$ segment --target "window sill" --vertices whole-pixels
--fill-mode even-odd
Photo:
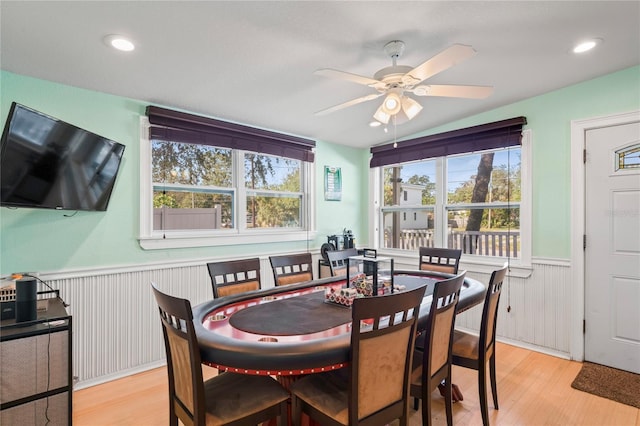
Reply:
[[[147,250],[206,247],[236,245],[301,241],[313,240],[316,236],[316,231],[287,231],[281,229],[277,230],[272,230],[258,231],[249,233],[228,235],[206,235],[188,234],[160,235],[148,237],[138,237],[139,243],[142,249]]]
[[[495,270],[501,267],[507,260],[506,258],[490,257],[471,257],[463,255],[460,261],[459,270],[467,270],[468,272],[490,274]],[[391,256],[399,263],[403,263],[412,265],[410,269],[414,269],[418,263],[418,250],[410,251],[395,249],[378,249],[378,255]],[[515,259],[511,258],[509,264],[509,276],[520,278],[528,278],[533,273],[533,268],[530,263],[528,264],[522,259]]]
[[[507,261],[507,259],[501,258],[488,258],[485,260],[468,260],[463,258],[460,262],[459,270],[467,270],[480,273],[490,274],[495,270],[502,267]],[[524,264],[520,259],[511,259],[509,263],[508,275],[512,277],[523,278],[529,278],[533,271],[532,266]]]

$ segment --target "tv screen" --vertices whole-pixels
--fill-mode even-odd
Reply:
[[[57,119],[14,102],[11,106],[2,137],[0,151],[0,205],[10,207],[26,207],[71,210],[94,211],[106,211],[125,147],[121,144]]]

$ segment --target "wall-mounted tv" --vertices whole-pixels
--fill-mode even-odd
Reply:
[[[106,211],[125,147],[121,144],[14,102],[13,102],[3,131],[0,148],[0,205],[8,207],[22,207],[90,211]]]

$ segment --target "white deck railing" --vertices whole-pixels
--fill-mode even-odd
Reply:
[[[487,256],[520,258],[520,236],[519,231],[459,231],[453,230],[448,233],[448,242],[447,247],[457,249],[461,249],[463,253]],[[405,250],[418,250],[419,247],[435,247],[434,230],[422,229],[405,229],[400,232],[397,248]],[[390,232],[385,231],[385,237],[384,246],[390,248],[393,246]]]

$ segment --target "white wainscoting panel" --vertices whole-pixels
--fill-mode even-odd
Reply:
[[[67,308],[73,317],[73,374],[79,378],[75,388],[86,387],[164,364],[165,360],[161,329],[157,309],[149,284],[154,281],[163,292],[189,299],[194,306],[212,298],[210,280],[204,260],[120,268],[110,270],[64,271],[40,275],[54,288],[60,289],[62,298],[71,305]],[[562,354],[569,354],[570,276],[570,268],[567,264],[534,262],[532,274],[526,278],[509,277],[504,286],[499,308],[498,338],[546,351]],[[457,317],[456,326],[477,331],[482,307],[477,306]],[[268,257],[261,257],[261,277],[263,288],[274,286]],[[490,275],[468,271],[470,277],[487,282]],[[313,258],[316,266],[318,257],[317,253]],[[512,311],[506,312],[509,305]]]
[[[571,271],[567,265],[558,264],[534,263],[532,275],[527,278],[508,276],[503,286],[499,307],[497,326],[497,338],[506,340],[512,343],[519,342],[528,347],[537,347],[541,350],[568,356],[570,349]],[[456,317],[456,326],[478,331],[482,309],[480,305]],[[491,275],[469,272],[468,276],[488,284]]]
[[[194,306],[213,297],[210,280],[205,266],[198,265],[136,271],[130,271],[47,281],[55,288],[59,288],[63,299],[70,305],[67,309],[73,317],[73,373],[78,379],[77,388],[101,382],[163,364],[165,359],[161,328],[157,306],[151,291],[150,283],[155,282],[161,290],[169,294],[189,299]]]

